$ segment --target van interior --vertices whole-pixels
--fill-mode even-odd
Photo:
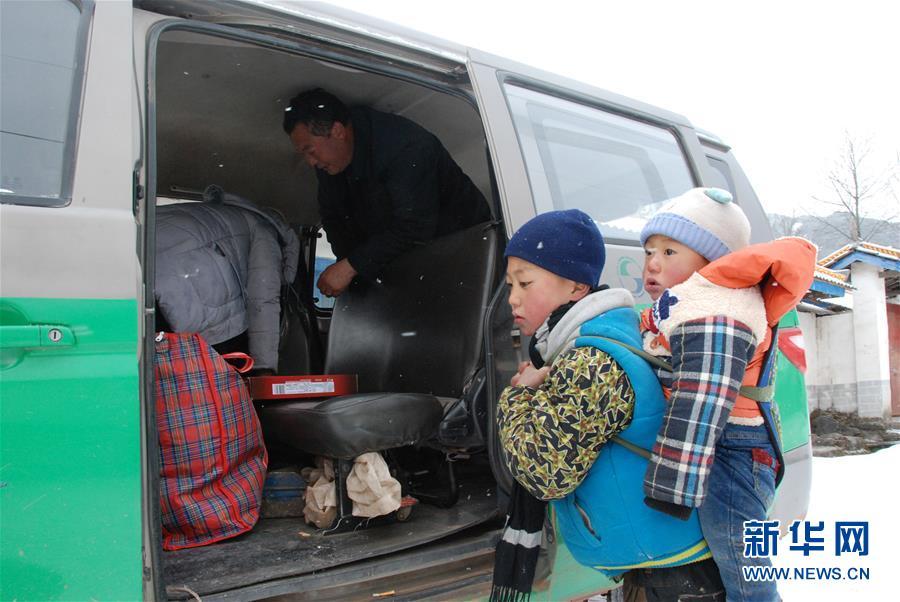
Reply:
[[[196,202],[209,184],[279,211],[301,238],[301,266],[290,293],[283,296],[279,374],[354,374],[358,379],[359,394],[325,400],[255,402],[269,453],[269,469],[314,466],[317,456],[333,458],[338,476],[362,451],[381,451],[405,492],[418,500],[412,511],[371,521],[343,520],[338,528],[318,529],[297,516],[263,516],[251,532],[205,547],[158,553],[168,596],[175,599],[243,591],[253,598],[306,590],[309,599],[353,599],[353,580],[371,582],[374,562],[388,589],[416,587],[409,571],[434,565],[432,571],[469,571],[473,579],[489,575],[495,534],[501,523],[509,477],[502,467],[491,427],[496,395],[514,372],[522,350],[513,346],[511,316],[503,294],[502,251],[505,241],[483,128],[465,71],[399,63],[318,43],[302,50],[253,33],[239,40],[202,25],[165,29],[148,55],[149,189],[156,203]],[[297,155],[282,128],[283,111],[294,94],[316,86],[331,91],[349,106],[364,105],[407,117],[435,134],[492,205],[495,220],[433,241],[391,263],[376,283],[356,283],[330,307],[314,288],[317,264],[330,255],[319,221],[314,171]]]

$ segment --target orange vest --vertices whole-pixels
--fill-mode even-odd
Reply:
[[[747,364],[742,384],[746,386],[757,386],[763,366],[765,355],[772,344],[772,330],[784,315],[797,305],[809,289],[813,281],[817,252],[816,247],[807,240],[796,237],[786,237],[769,242],[752,245],[726,255],[708,264],[699,270],[699,274],[716,285],[734,289],[760,286],[765,307],[768,329],[764,340],[757,345],[753,356]],[[730,416],[752,418],[761,416],[757,402],[740,394]],[[642,312],[642,326],[647,327],[648,312]],[[669,344],[661,333],[657,337],[668,350]]]

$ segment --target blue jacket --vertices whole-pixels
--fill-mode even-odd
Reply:
[[[643,479],[648,459],[618,443],[610,442],[601,451],[586,477],[573,493],[551,503],[556,515],[558,532],[575,559],[583,564],[614,575],[632,568],[677,566],[710,557],[710,553],[702,536],[695,510],[685,522],[650,508],[644,504]],[[666,403],[659,383],[651,367],[641,358],[618,343],[597,338],[605,337],[637,348],[641,347],[637,314],[627,307],[609,311],[583,324],[574,346],[593,346],[609,354],[626,372],[635,390],[635,406],[632,422],[618,437],[647,451],[651,448],[659,431]]]

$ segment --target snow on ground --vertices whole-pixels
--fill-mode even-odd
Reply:
[[[830,458],[814,457],[813,462],[813,480],[809,510],[806,518],[811,524],[824,523],[824,551],[811,551],[805,558],[802,551],[788,549],[793,543],[791,533],[779,540],[777,554],[772,558],[774,566],[788,568],[791,579],[778,579],[779,592],[785,602],[887,601],[900,599],[900,556],[897,552],[900,542],[900,444],[871,454]],[[835,549],[835,522],[868,521],[868,555],[864,556],[854,553],[837,555]],[[797,572],[808,577],[834,568],[840,569],[841,579],[797,579]],[[858,569],[868,570],[868,578],[850,579],[851,575],[862,573]],[[801,523],[798,544],[805,540]],[[837,571],[830,571],[833,578]]]

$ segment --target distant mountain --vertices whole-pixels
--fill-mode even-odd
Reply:
[[[802,236],[814,242],[819,248],[819,258],[823,257],[851,242],[847,235],[850,231],[849,214],[844,212],[836,212],[826,216],[814,216],[810,215],[788,216],[777,214],[767,214],[776,237],[792,234]],[[900,249],[900,222],[885,222],[881,220],[863,218],[860,230],[865,241]]]

